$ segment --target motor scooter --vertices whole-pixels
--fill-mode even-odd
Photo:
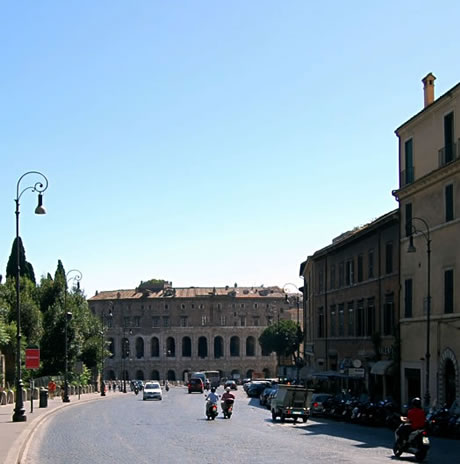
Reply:
[[[231,418],[233,410],[234,401],[231,397],[221,401],[221,407],[224,418]]]
[[[406,440],[401,437],[401,430],[408,422],[402,418],[403,422],[395,431],[395,440],[393,450],[395,456],[400,457],[404,453],[409,453],[415,455],[415,459],[419,462],[424,460],[430,448],[430,442],[426,429],[421,429],[415,430],[411,432]]]
[[[206,412],[207,420],[212,419],[210,420],[214,420],[217,416],[218,415],[217,404],[208,400],[206,404]]]

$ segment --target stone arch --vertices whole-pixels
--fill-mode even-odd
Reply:
[[[176,381],[176,374],[174,370],[168,370],[167,373],[167,380],[170,381]]]
[[[254,357],[255,355],[255,338],[252,336],[248,336],[246,339],[246,356]]]
[[[159,357],[160,355],[160,350],[159,339],[156,337],[152,337],[151,340],[151,357]]]
[[[151,377],[152,380],[158,380],[159,382],[160,378],[160,374],[158,370],[152,370]]]
[[[230,356],[235,357],[241,356],[240,355],[240,340],[238,336],[232,336],[230,340]]]
[[[138,370],[136,371],[136,375],[135,379],[138,380],[145,380],[144,377],[144,372],[142,370]]]
[[[182,339],[182,357],[191,357],[192,355],[192,347],[191,338],[187,336],[184,336]]]
[[[262,372],[263,372],[265,378],[270,378],[270,369],[268,368],[264,368]]]
[[[139,359],[143,358],[144,356],[144,341],[142,337],[138,337],[136,340],[135,344],[136,348],[136,358]]]
[[[200,336],[198,340],[198,356],[201,358],[205,358],[208,356],[208,352],[207,339],[205,336]]]
[[[110,358],[114,358],[115,356],[115,342],[113,337],[110,337],[108,340],[108,349],[111,354],[110,353]]]
[[[439,369],[440,375],[439,374],[438,394],[441,405],[447,403],[449,407],[456,398],[460,397],[459,384],[459,368],[457,359],[455,353],[450,348],[446,348],[443,352],[440,359]]]
[[[222,337],[217,335],[214,339],[214,358],[217,359],[224,357],[224,342]]]
[[[248,369],[250,370],[247,370],[246,374],[246,378],[252,379],[252,378],[254,371],[253,369]]]
[[[166,353],[165,353],[167,357],[175,357],[175,341],[174,337],[168,337],[166,341]]]

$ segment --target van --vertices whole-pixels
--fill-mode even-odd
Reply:
[[[279,417],[281,422],[283,422],[287,419],[292,419],[296,423],[298,419],[302,419],[305,424],[310,415],[310,410],[313,390],[300,386],[280,384],[277,392],[271,400],[270,410],[271,409],[273,423]]]
[[[205,374],[202,372],[195,372],[191,374],[191,379],[197,378],[202,380],[203,385],[206,389],[207,382],[207,379]]]

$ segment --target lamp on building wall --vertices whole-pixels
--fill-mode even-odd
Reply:
[[[427,264],[427,302],[426,309],[427,307],[426,316],[426,348],[425,361],[426,365],[425,372],[426,377],[425,384],[425,390],[424,403],[426,408],[430,407],[431,399],[429,381],[430,383],[430,328],[431,306],[430,280],[431,278],[431,240],[429,226],[425,219],[417,217],[412,217],[408,227],[410,227],[409,245],[407,251],[409,253],[416,253],[416,248],[414,245],[413,234],[421,234],[424,238],[426,242]],[[413,224],[414,220],[423,224],[424,229],[418,229]]]
[[[16,298],[16,307],[17,325],[16,340],[17,344],[16,349],[16,396],[14,412],[12,418],[13,422],[20,422],[28,420],[25,411],[23,397],[23,383],[21,377],[21,322],[20,299],[20,276],[21,270],[20,265],[19,226],[20,204],[19,202],[22,195],[25,191],[30,189],[33,192],[38,192],[38,204],[35,210],[35,214],[42,215],[47,213],[43,205],[43,192],[48,188],[48,180],[43,174],[37,171],[29,171],[22,175],[17,182],[17,194],[15,199],[16,207],[15,211],[16,219]],[[29,174],[33,174],[42,178],[43,182],[37,182],[33,185],[25,188],[20,192],[20,183],[23,178]]]
[[[65,325],[65,350],[64,383],[64,389],[63,402],[70,402],[69,394],[68,375],[68,325],[72,317],[72,312],[67,310],[67,298],[68,286],[71,281],[77,289],[78,292],[80,288],[80,281],[82,278],[82,273],[76,269],[72,269],[66,273],[64,301]]]
[[[110,320],[113,316],[113,302],[108,301],[109,309],[108,315],[105,314],[105,307],[103,307],[101,314],[101,396],[106,396],[105,390],[104,373],[105,346],[104,335],[105,322]]]

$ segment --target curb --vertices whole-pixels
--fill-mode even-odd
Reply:
[[[27,453],[26,452],[30,444],[32,437],[40,425],[53,414],[58,412],[65,408],[84,404],[90,402],[100,400],[100,395],[92,398],[86,398],[78,400],[77,402],[63,403],[45,412],[39,417],[28,424],[12,444],[6,458],[5,464],[20,464],[24,462],[23,460]],[[112,399],[116,397],[112,396],[105,399]]]

